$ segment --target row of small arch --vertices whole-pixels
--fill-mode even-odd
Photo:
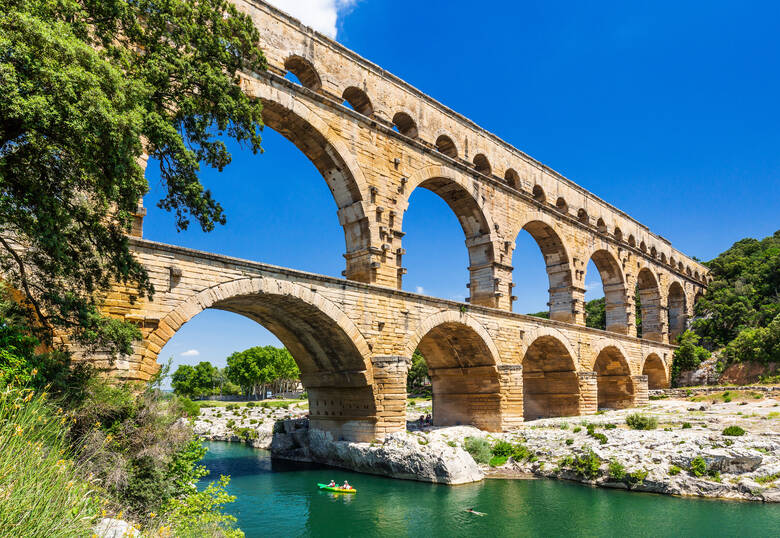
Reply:
[[[664,252],[659,255],[655,246],[648,247],[643,240],[637,245],[635,237],[630,233],[626,239],[617,225],[612,234],[616,241],[625,243],[632,247],[637,248],[664,264],[668,264],[672,269],[683,273],[699,282],[707,283],[707,277],[671,256],[669,260]],[[294,54],[285,61],[285,69],[295,75],[303,86],[315,91],[320,91],[322,87],[321,79],[311,62]],[[373,116],[374,110],[370,99],[364,90],[351,85],[344,90],[342,97],[347,104],[356,111],[366,116]],[[407,112],[397,112],[392,119],[393,126],[400,133],[410,138],[417,138],[419,134],[416,122]],[[452,138],[446,134],[439,134],[434,145],[439,152],[452,158],[459,158],[458,149]],[[492,177],[492,167],[487,156],[482,153],[476,153],[472,163],[476,172]],[[508,168],[504,174],[504,180],[510,187],[520,190],[520,176],[514,168]],[[542,187],[536,183],[531,192],[534,199],[541,203],[547,203],[547,197]],[[569,215],[569,205],[563,197],[558,197],[555,203],[556,210],[564,214]],[[590,225],[590,218],[586,209],[579,208],[576,217],[581,223]],[[595,226],[600,233],[608,233],[607,226],[603,219],[599,218]]]

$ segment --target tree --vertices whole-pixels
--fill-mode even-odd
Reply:
[[[258,46],[259,36],[249,17],[240,13],[228,0],[98,0],[0,0],[0,267],[0,272],[21,292],[48,336],[56,328],[70,332],[81,344],[129,354],[132,340],[141,335],[134,326],[99,315],[100,297],[115,280],[128,286],[133,296],[151,296],[154,290],[144,269],[131,254],[127,237],[139,199],[149,190],[140,157],[146,154],[158,163],[166,194],[157,205],[176,214],[177,229],[185,229],[194,218],[205,232],[226,221],[222,209],[198,180],[202,164],[222,170],[232,159],[220,137],[227,136],[256,151],[260,150],[261,104],[240,91],[238,73],[265,70],[265,60]]]
[[[239,352],[233,353],[227,360],[228,366],[226,372],[230,380],[240,386],[245,395],[255,395],[259,393],[265,398],[266,386],[270,384],[276,393],[289,389],[291,383],[299,378],[300,372],[290,353],[284,348],[278,348],[271,346],[258,346]]]
[[[704,361],[710,357],[710,352],[699,345],[700,337],[692,331],[686,331],[678,337],[679,347],[674,351],[671,372],[672,383],[676,384],[679,379],[680,373],[687,370],[691,370],[697,367]]]
[[[606,330],[606,319],[605,298],[592,300],[587,302],[585,306],[586,326],[597,329]]]
[[[407,391],[419,390],[423,387],[428,378],[428,367],[423,355],[417,349],[413,354],[412,360],[407,377]]]
[[[191,397],[189,398],[196,396],[197,390],[194,383],[195,373],[194,367],[190,365],[181,364],[171,376],[171,384],[175,394],[182,396]]]

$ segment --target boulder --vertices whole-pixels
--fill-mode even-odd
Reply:
[[[94,534],[99,538],[128,538],[138,536],[140,536],[140,532],[128,522],[120,519],[108,518],[102,518],[98,523],[94,525],[93,530]]]

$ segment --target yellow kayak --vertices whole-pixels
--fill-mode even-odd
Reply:
[[[335,492],[346,493],[356,493],[356,489],[352,488],[353,489],[344,489],[340,487],[337,486],[335,487],[324,484],[318,483],[318,488],[322,489]]]

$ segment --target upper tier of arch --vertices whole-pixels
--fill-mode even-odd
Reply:
[[[535,191],[544,193],[543,204],[584,226],[592,227],[594,232],[606,235],[623,246],[689,280],[706,284],[708,280],[708,269],[674,248],[668,240],[651,232],[647,227],[613,206],[395,76],[327,37],[301,24],[298,20],[259,0],[233,0],[237,7],[251,16],[260,31],[261,46],[268,60],[269,72],[280,77],[292,71],[308,90],[341,105],[346,99],[357,113],[373,126],[381,125],[394,131],[408,143],[427,147],[435,151],[444,134],[450,143],[435,153],[439,159],[468,169],[479,182],[513,196],[533,197]]]

